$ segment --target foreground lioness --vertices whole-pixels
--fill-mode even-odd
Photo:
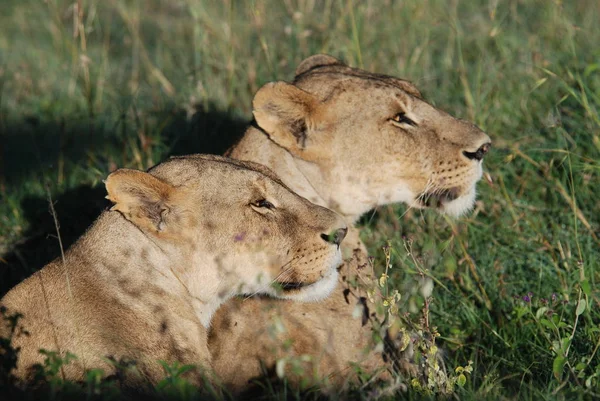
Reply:
[[[349,225],[370,209],[389,203],[404,202],[415,208],[432,207],[456,217],[471,208],[475,199],[475,187],[482,174],[481,162],[490,145],[490,138],[473,124],[453,117],[425,102],[416,87],[406,81],[349,67],[333,57],[317,54],[303,61],[297,69],[293,84],[279,82],[267,84],[259,90],[253,101],[255,125],[249,128],[240,142],[229,151],[231,157],[267,164],[294,191],[316,203],[331,208],[344,216]],[[368,371],[387,367],[380,353],[371,349],[372,326],[352,316],[361,292],[349,284],[366,271],[366,251],[352,228],[345,243],[345,255],[354,255],[342,268],[341,280],[333,294],[323,302],[312,304],[299,304],[269,299],[230,300],[217,313],[210,333],[209,344],[216,372],[229,386],[242,390],[250,379],[272,370],[277,358],[310,354],[313,365],[309,372],[341,382],[350,372],[350,362],[358,362]],[[279,329],[275,335],[272,329],[274,323]]]
[[[110,211],[105,211],[80,239],[65,253],[64,260],[54,261],[10,291],[0,302],[9,312],[23,314],[20,324],[28,333],[16,332],[12,346],[20,350],[15,376],[28,381],[33,370],[32,365],[43,362],[39,349],[74,353],[79,359],[63,368],[67,379],[83,379],[85,369],[102,368],[108,375],[115,371],[109,361],[134,361],[145,382],[155,383],[164,376],[158,360],[211,367],[206,336],[211,316],[221,303],[235,294],[263,293],[294,300],[317,300],[328,295],[337,282],[337,267],[341,261],[339,245],[346,232],[346,225],[339,216],[294,194],[267,169],[254,163],[242,162],[221,157],[198,155],[171,159],[145,172],[123,169],[110,174],[106,181],[108,197],[115,204]],[[201,375],[199,369],[188,376],[194,383],[200,384]],[[8,336],[7,329],[0,326],[0,335]],[[140,385],[137,381],[127,385]]]

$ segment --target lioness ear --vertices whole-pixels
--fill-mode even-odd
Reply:
[[[295,153],[305,150],[308,138],[308,130],[316,124],[319,102],[315,96],[293,85],[283,82],[265,84],[256,94],[253,101],[253,113],[258,126],[264,130],[275,143]]]
[[[317,54],[309,57],[302,61],[297,68],[294,75],[298,76],[314,68],[329,65],[344,65],[344,63],[334,57],[330,56],[326,54]]]
[[[168,216],[171,211],[169,203],[177,188],[145,172],[129,169],[119,169],[110,174],[104,182],[108,193],[107,198],[115,204],[110,210],[117,211],[141,229],[152,232],[159,232],[165,230]]]

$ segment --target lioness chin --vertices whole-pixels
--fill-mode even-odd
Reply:
[[[401,201],[414,208],[430,207],[453,216],[463,214],[474,205],[475,187],[482,174],[482,160],[490,146],[490,138],[472,123],[455,118],[424,101],[418,89],[407,81],[350,67],[328,55],[315,55],[303,61],[297,69],[293,83],[279,82],[267,84],[258,91],[253,102],[254,124],[228,153],[231,157],[262,163],[274,170],[290,188],[315,203],[331,208],[344,216],[350,226],[364,213],[376,207]],[[340,281],[332,295],[324,301],[313,304],[298,304],[266,298],[228,301],[217,313],[210,332],[209,345],[216,373],[230,388],[245,389],[251,379],[273,371],[277,360],[308,355],[310,362],[305,363],[309,377],[326,378],[337,387],[349,380],[352,363],[371,373],[400,366],[415,369],[408,361],[384,360],[383,353],[372,348],[373,326],[353,317],[356,305],[366,294],[357,284],[366,273],[366,251],[355,229],[351,228],[343,248],[346,261],[341,270]],[[287,376],[291,383],[298,383],[297,376]],[[274,336],[271,326],[281,327]]]
[[[138,374],[125,377],[125,386],[143,389],[165,377],[159,361],[196,365],[200,368],[187,373],[187,378],[199,386],[203,382],[201,369],[211,369],[210,355],[207,346],[207,332],[212,315],[221,303],[236,294],[259,293],[295,300],[318,300],[328,295],[337,282],[337,267],[341,261],[339,246],[346,233],[346,223],[334,212],[313,204],[293,193],[264,166],[215,156],[196,155],[171,159],[145,172],[123,169],[113,172],[106,180],[107,198],[114,203],[65,254],[64,259],[55,260],[8,292],[0,304],[6,314],[21,313],[20,328],[12,337],[12,347],[19,350],[15,376],[25,384],[31,381],[35,365],[44,361],[39,349],[57,351],[62,357],[69,351],[77,356],[76,361],[64,366],[61,371],[66,379],[83,380],[87,369],[102,368],[107,376],[115,373],[115,366],[108,361],[135,363]],[[7,321],[0,324],[0,335],[8,337]]]

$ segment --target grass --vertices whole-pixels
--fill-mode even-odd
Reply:
[[[411,283],[425,274],[435,280],[430,319],[439,331],[449,366],[465,366],[471,359],[474,371],[456,396],[461,399],[576,400],[600,396],[600,225],[600,46],[600,4],[596,1],[393,1],[307,0],[224,2],[135,0],[31,1],[4,0],[0,23],[0,284],[1,293],[60,253],[47,198],[53,198],[64,243],[70,244],[105,206],[100,180],[115,166],[145,168],[172,154],[223,151],[228,138],[241,133],[250,116],[252,95],[264,82],[291,78],[296,64],[311,53],[327,52],[353,65],[415,81],[429,101],[457,116],[472,120],[490,134],[495,146],[485,162],[486,178],[481,184],[476,212],[455,222],[431,212],[405,212],[405,206],[383,208],[363,220],[364,239],[379,265],[384,267],[382,247],[389,242],[392,252],[391,282],[405,290],[400,311],[418,312],[424,301]]]

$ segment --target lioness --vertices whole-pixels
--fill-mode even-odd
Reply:
[[[221,303],[236,294],[262,293],[292,300],[313,301],[326,297],[337,283],[337,267],[341,261],[339,246],[346,233],[346,223],[334,212],[313,204],[290,191],[271,171],[261,165],[214,156],[195,155],[173,158],[156,166],[147,172],[125,169],[114,171],[105,181],[109,199],[114,203],[64,255],[64,260],[55,260],[7,293],[0,304],[10,312],[24,315],[19,323],[28,334],[18,331],[13,337],[13,347],[20,350],[15,377],[28,381],[34,369],[32,365],[43,361],[38,349],[75,353],[77,361],[65,366],[63,372],[66,379],[83,379],[85,369],[102,368],[106,374],[114,373],[114,366],[107,361],[134,361],[144,378],[131,379],[127,386],[143,387],[149,382],[154,384],[165,375],[158,360],[210,367],[210,355],[207,346],[207,331],[212,315]],[[187,377],[194,383],[201,384],[201,371],[197,369]],[[2,320],[0,335],[9,337],[8,330]]]
[[[490,138],[472,123],[455,118],[424,101],[418,89],[407,81],[350,67],[328,55],[315,55],[303,61],[297,69],[293,83],[279,82],[266,84],[256,94],[253,103],[254,124],[228,153],[231,157],[262,163],[273,169],[290,188],[314,202],[338,211],[351,226],[364,213],[378,206],[403,201],[415,208],[431,207],[456,217],[472,208],[475,198],[475,187],[482,174],[482,160],[490,146]],[[344,257],[354,256],[343,265],[340,283],[328,299],[316,304],[298,304],[270,299],[231,300],[217,312],[210,332],[209,345],[216,373],[232,388],[243,389],[253,377],[260,376],[264,369],[272,371],[277,359],[289,356],[311,355],[312,372],[340,381],[349,373],[350,363],[360,363],[362,368],[372,372],[387,367],[381,353],[371,350],[372,327],[352,317],[357,301],[365,294],[348,283],[359,281],[357,275],[365,273],[366,251],[355,229],[351,229],[344,247]],[[269,322],[281,322],[286,331],[273,336]]]

